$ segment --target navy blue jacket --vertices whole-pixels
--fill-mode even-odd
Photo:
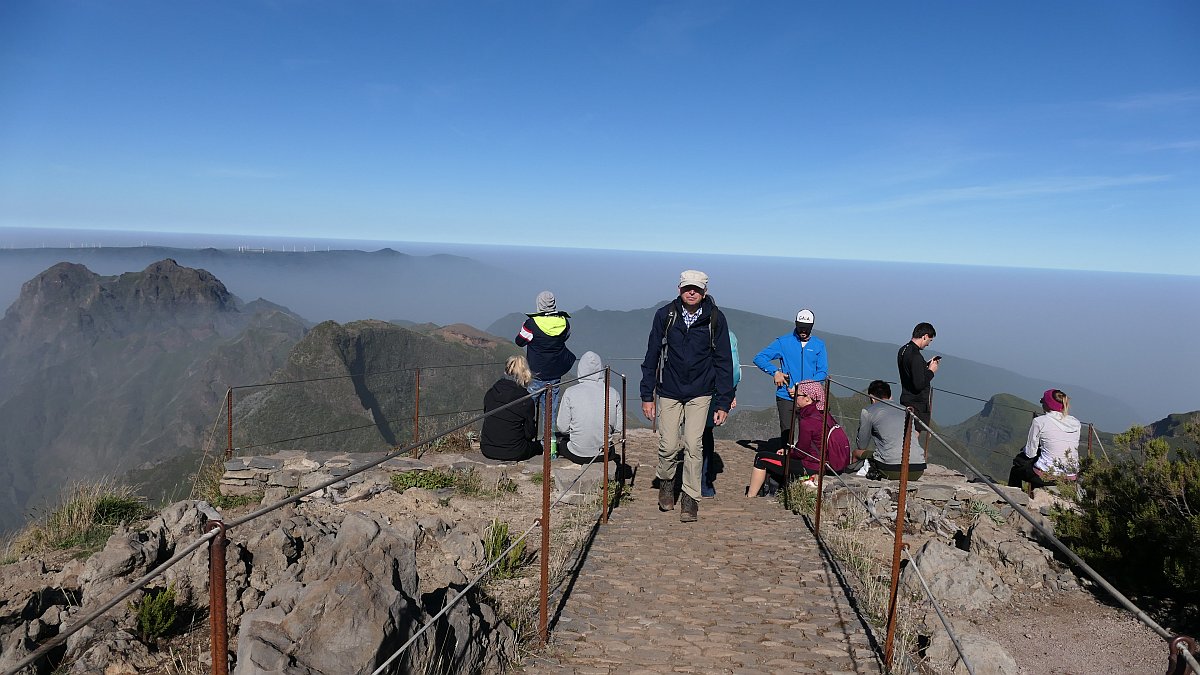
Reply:
[[[706,296],[701,302],[702,314],[689,329],[683,318],[683,305],[679,298],[659,309],[655,314],[648,339],[647,349],[643,363],[640,396],[643,402],[653,401],[656,387],[659,395],[668,398],[685,401],[698,397],[712,395],[714,408],[729,411],[734,394],[733,363],[727,322],[711,298]],[[677,314],[667,334],[665,355],[662,342],[663,334],[672,306]],[[716,323],[715,332],[710,336],[715,318]],[[657,377],[661,364],[661,382]]]

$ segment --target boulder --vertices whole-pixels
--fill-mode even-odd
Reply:
[[[1019,675],[1019,670],[1015,661],[998,643],[977,634],[955,632],[962,650],[961,656],[947,633],[941,629],[934,634],[925,654],[933,665],[942,667],[936,672],[948,672],[954,675],[966,675],[972,671],[977,675]],[[963,663],[964,656],[970,667]]]
[[[961,550],[936,539],[925,542],[913,557],[936,600],[946,606],[959,609],[974,610],[986,609],[995,601],[1007,601],[1011,596],[1011,589],[992,567],[967,551]],[[911,568],[911,561],[902,572],[902,583],[906,591],[924,597],[925,593],[919,580]]]
[[[998,570],[1006,581],[1011,584],[1019,582],[1031,586],[1057,580],[1057,574],[1051,563],[1051,553],[1041,546],[1007,529],[999,529],[990,519],[981,519],[969,529],[967,537],[969,550],[987,559],[996,561]]]

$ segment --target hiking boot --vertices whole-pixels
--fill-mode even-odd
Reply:
[[[680,522],[695,522],[698,518],[698,502],[687,494],[683,493],[680,500],[680,508],[681,512],[680,517]]]
[[[660,480],[658,504],[660,511],[666,512],[674,508],[673,481]]]

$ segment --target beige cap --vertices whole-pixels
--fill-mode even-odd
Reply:
[[[695,286],[707,291],[707,286],[709,278],[705,273],[695,270],[686,270],[681,273],[679,284],[679,289],[688,286]]]

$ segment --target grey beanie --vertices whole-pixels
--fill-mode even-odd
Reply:
[[[556,304],[554,294],[547,290],[539,293],[536,299],[536,304],[537,312],[556,312]]]

